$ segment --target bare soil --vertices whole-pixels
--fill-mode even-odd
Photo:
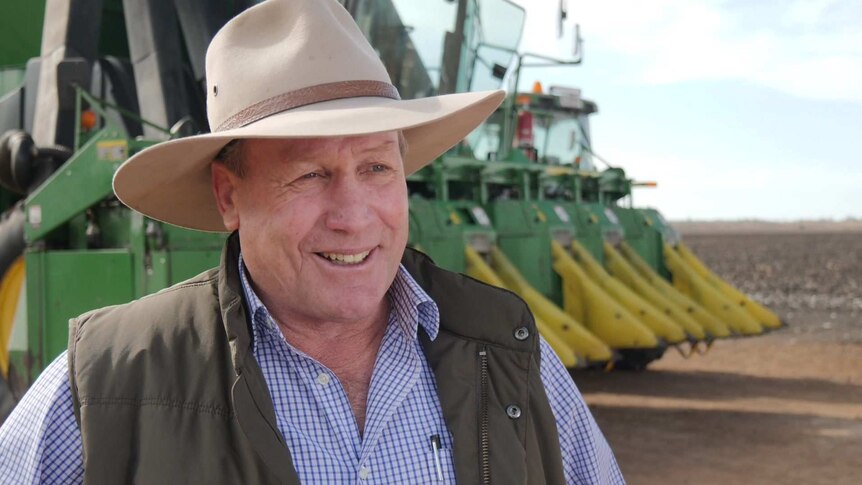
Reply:
[[[684,240],[715,272],[777,312],[790,326],[763,336],[718,341],[707,354],[684,358],[673,349],[643,372],[576,373],[574,377],[614,451],[629,484],[862,484],[862,233],[792,233],[783,231],[769,234],[684,234]]]

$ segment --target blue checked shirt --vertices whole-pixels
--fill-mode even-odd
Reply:
[[[368,396],[364,434],[360,435],[347,395],[334,373],[287,342],[246,279],[244,268],[240,259],[244,291],[253,320],[253,349],[272,396],[278,426],[288,445],[301,483],[419,484],[438,483],[441,473],[446,483],[455,483],[451,436],[441,413],[434,376],[425,358],[416,333],[420,325],[432,340],[439,329],[438,307],[402,267],[388,293],[392,309],[374,369]],[[67,358],[64,352],[45,370],[0,430],[0,484],[81,484],[83,472],[80,432],[74,417],[67,372]],[[541,375],[558,427],[567,484],[625,484],[613,455],[569,374],[546,342],[541,340]],[[439,472],[430,441],[432,435],[439,435],[442,447],[438,456]]]

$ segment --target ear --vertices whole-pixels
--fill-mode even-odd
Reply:
[[[237,184],[239,180],[236,174],[232,173],[228,168],[219,163],[211,163],[211,174],[212,188],[215,199],[224,224],[227,230],[234,231],[238,229],[240,224],[237,206]]]

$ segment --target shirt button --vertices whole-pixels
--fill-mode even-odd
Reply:
[[[317,382],[321,385],[325,386],[326,385],[330,382],[330,377],[328,374],[324,373],[320,373],[317,377]]]
[[[369,477],[370,473],[370,469],[364,466],[360,468],[359,473],[359,477],[361,480],[365,480]]]

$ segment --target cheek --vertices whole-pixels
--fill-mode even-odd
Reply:
[[[314,204],[304,204],[302,200],[283,201],[267,196],[265,189],[254,193],[248,193],[241,208],[241,229],[248,233],[253,233],[260,249],[269,252],[277,251],[291,253],[299,248],[313,228],[318,214],[314,211]]]
[[[272,243],[280,247],[287,252],[301,251],[306,246],[313,245],[317,233],[315,229],[320,216],[314,207],[292,205],[269,213],[267,219],[263,222],[266,226]]]
[[[406,241],[406,235],[408,230],[409,210],[406,184],[396,184],[381,194],[379,202],[383,219],[386,225],[393,229],[399,234],[403,233]]]

